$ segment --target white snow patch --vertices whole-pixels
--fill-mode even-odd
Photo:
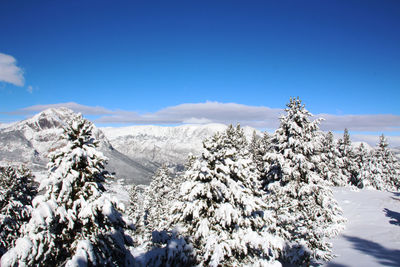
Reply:
[[[340,266],[352,267],[365,266],[371,267],[378,266],[400,266],[400,193],[395,193],[372,190],[367,190],[353,191],[348,188],[334,188],[334,194],[344,212],[344,215],[348,220],[345,231],[338,237],[333,240],[333,252],[338,256],[330,262],[323,266],[339,267]]]

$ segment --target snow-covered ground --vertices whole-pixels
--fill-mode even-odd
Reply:
[[[328,267],[361,266],[400,266],[400,193],[394,193],[371,190],[366,190],[354,191],[348,188],[334,188],[334,194],[344,212],[345,216],[348,220],[345,231],[338,237],[333,240],[333,249],[337,257],[330,262],[324,265]]]

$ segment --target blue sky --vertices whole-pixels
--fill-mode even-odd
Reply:
[[[232,103],[248,108],[264,107],[273,110],[284,108],[290,96],[300,96],[312,113],[343,117],[348,115],[393,114],[381,130],[397,135],[400,124],[400,2],[396,0],[370,1],[366,0],[324,1],[117,1],[3,0],[0,4],[0,52],[9,62],[0,68],[0,122],[12,121],[39,107],[62,103],[102,108],[104,112],[86,112],[98,116],[111,115],[104,122],[113,123],[112,117],[149,115],[153,116],[174,109],[186,104],[202,104],[205,109],[211,105],[234,112],[227,104]],[[189,119],[215,121],[211,118],[195,113]],[[117,122],[137,123],[137,120],[126,119]],[[380,126],[362,131],[378,132]],[[143,122],[164,123],[156,120]],[[176,122],[172,118],[168,123]]]

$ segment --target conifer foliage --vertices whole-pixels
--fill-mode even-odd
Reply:
[[[10,248],[12,247],[14,242],[19,236],[19,231],[24,222],[29,221],[32,208],[32,200],[36,194],[36,185],[33,181],[33,177],[30,171],[23,166],[15,167],[8,166],[6,167],[0,167],[0,257]]]
[[[50,155],[49,176],[41,183],[40,188],[46,190],[45,194],[36,197],[33,201],[34,208],[31,220],[24,227],[23,232],[24,236],[18,239],[15,246],[4,255],[1,260],[1,266],[31,266],[35,265],[52,266],[60,265],[71,266],[91,265],[112,266],[124,266],[130,259],[125,245],[129,240],[123,231],[125,224],[115,206],[103,193],[104,189],[103,184],[109,176],[104,170],[105,158],[101,153],[96,150],[97,143],[92,134],[93,125],[78,114],[66,127],[62,138],[67,142],[66,146],[55,151]]]
[[[400,188],[400,169],[399,163],[397,159],[388,148],[389,145],[385,136],[382,134],[380,137],[377,150],[375,152],[375,156],[379,162],[379,166],[382,170],[382,178],[385,182],[385,189],[392,191],[398,191]]]
[[[317,172],[316,164],[321,160],[317,154],[320,144],[318,138],[319,120],[310,121],[311,115],[298,98],[291,99],[285,110],[287,114],[281,118],[280,126],[272,136],[272,144],[270,152],[266,153],[264,158],[269,164],[264,183],[267,194],[268,208],[274,212],[277,222],[278,234],[290,243],[283,254],[283,258],[297,264],[306,263],[314,259],[328,260],[332,258],[331,251],[331,245],[327,242],[326,238],[338,233],[342,226],[343,219],[340,208],[334,198],[331,190]]]
[[[144,213],[143,208],[143,202],[144,195],[143,197],[143,192],[140,191],[137,185],[133,184],[132,184],[129,189],[129,206],[127,211],[128,215],[133,222],[135,227],[135,230],[138,231],[139,229],[143,230],[143,220],[142,218]]]
[[[154,230],[164,230],[165,226],[165,223],[169,216],[168,211],[169,205],[172,198],[172,181],[170,177],[169,171],[166,165],[162,165],[157,171],[153,178],[153,179],[146,191],[146,200],[145,209],[146,217],[145,221],[146,231],[151,234]]]
[[[399,182],[400,172],[399,163],[392,153],[388,147],[388,143],[384,135],[381,135],[379,141],[377,149],[368,155],[363,157],[363,163],[359,165],[361,166],[359,174],[357,177],[357,186],[361,188],[372,188],[380,190],[398,191],[400,188],[400,180]]]
[[[321,159],[317,166],[319,172],[324,180],[325,180],[332,185],[339,186],[347,185],[348,177],[340,170],[343,166],[343,161],[341,157],[340,151],[338,150],[337,145],[334,139],[332,132],[327,133],[322,135],[321,142],[322,142],[321,151]]]
[[[249,147],[249,151],[252,156],[252,161],[256,164],[259,174],[262,179],[266,176],[265,171],[267,168],[267,162],[263,160],[263,156],[267,153],[270,147],[270,137],[268,133],[266,132],[263,133],[262,137],[257,136],[255,131],[254,130],[253,135],[253,136],[250,142]]]
[[[352,144],[350,139],[350,135],[347,128],[344,131],[343,138],[338,140],[338,145],[337,150],[338,148],[339,154],[340,168],[338,169],[338,173],[336,181],[333,185],[340,186],[344,186],[349,184],[353,180],[356,175],[357,177],[357,171],[355,161],[355,155]]]
[[[361,143],[355,150],[355,166],[357,171],[357,175],[352,178],[350,182],[353,185],[360,188],[367,187],[370,183],[366,181],[370,178],[365,178],[371,176],[371,170],[372,154],[368,151],[367,150],[363,143]]]
[[[282,247],[281,240],[269,233],[274,223],[269,213],[265,211],[265,206],[260,197],[259,185],[257,181],[257,170],[249,154],[245,137],[240,126],[236,128],[229,126],[226,132],[217,134],[203,143],[204,150],[201,156],[193,162],[185,174],[185,180],[181,188],[180,197],[172,208],[173,216],[172,225],[177,226],[181,234],[193,245],[197,256],[196,262],[204,266],[232,266],[273,263]]]

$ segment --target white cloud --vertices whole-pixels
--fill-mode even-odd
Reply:
[[[24,80],[23,72],[21,68],[16,65],[17,62],[15,58],[9,55],[4,54],[0,52],[0,82],[4,82],[13,84],[17,86],[23,86],[25,81]]]
[[[66,107],[74,111],[75,112],[79,112],[85,115],[101,115],[110,114],[114,112],[99,106],[89,106],[83,105],[73,102],[68,102],[66,103],[51,104],[43,105],[37,105],[31,106],[11,112],[9,112],[9,114],[16,115],[29,115],[40,112],[47,109],[52,108]]]
[[[206,118],[190,118],[182,122],[185,124],[205,124],[212,123],[212,121]]]
[[[99,118],[96,122],[103,123],[120,123],[143,124],[170,124],[193,123],[231,123],[235,124],[238,123],[259,128],[276,128],[279,124],[278,116],[282,113],[282,109],[274,109],[266,107],[250,106],[233,103],[207,102],[203,103],[188,103],[165,108],[153,113],[139,114],[135,112],[114,112],[113,114]]]
[[[32,94],[33,92],[33,88],[30,84],[27,88],[27,91]]]
[[[283,110],[260,106],[251,106],[233,103],[208,102],[200,103],[188,103],[164,108],[155,112],[142,114],[133,111],[119,110],[110,110],[100,106],[86,106],[72,102],[64,103],[45,105],[37,105],[18,110],[9,114],[18,114],[27,115],[39,112],[48,108],[66,107],[86,115],[94,115],[98,116],[94,123],[109,124],[165,124],[165,125],[190,123],[195,124],[215,123],[234,124],[239,123],[243,126],[250,126],[261,129],[275,130],[279,125],[279,116],[285,112]],[[313,116],[316,118],[321,117],[325,118],[321,125],[321,130],[342,131],[347,128],[352,132],[357,132],[357,135],[352,136],[353,140],[358,141],[366,141],[372,145],[376,144],[378,135],[362,135],[362,133],[374,132],[383,133],[396,133],[400,131],[400,116],[387,114],[369,115],[344,115],[321,114]],[[400,144],[400,137],[389,136],[387,139],[395,145]]]
[[[283,110],[259,106],[250,106],[233,103],[206,102],[204,103],[190,103],[173,106],[162,109],[153,113],[141,114],[134,112],[128,112],[122,111],[113,113],[108,116],[103,116],[96,121],[102,123],[158,124],[200,123],[239,123],[258,128],[276,129],[279,125],[279,116],[283,114]],[[318,114],[313,117],[316,118],[321,117],[325,119],[321,124],[321,130],[342,131],[347,127],[350,131],[369,132],[381,132],[400,131],[400,116],[388,114],[364,115],[344,115]]]
[[[321,129],[325,130],[340,131],[346,128],[352,131],[375,131],[379,132],[396,131],[400,131],[400,116],[396,115],[388,114],[359,115],[341,115],[321,114],[316,117],[321,117],[325,119],[321,124]]]
[[[367,143],[373,147],[374,147],[378,144],[379,140],[379,135],[366,135],[359,134],[355,135],[351,135],[352,142],[353,141],[362,141]],[[400,136],[385,136],[390,146],[395,147],[400,147]]]
[[[251,106],[233,103],[208,102],[200,103],[189,103],[168,107],[152,113],[140,114],[134,111],[114,110],[110,110],[100,106],[87,106],[72,102],[64,103],[42,105],[35,105],[12,112],[10,114],[30,114],[42,111],[49,108],[66,107],[78,112],[88,115],[98,115],[102,116],[95,122],[104,123],[154,124],[204,123],[238,123],[259,128],[267,128],[272,129],[279,126],[279,116],[283,114],[283,110],[260,106]],[[361,132],[372,131],[383,132],[400,130],[400,116],[388,114],[366,115],[342,115],[321,114],[313,116],[316,118],[321,117],[325,119],[321,125],[322,130],[342,131],[345,127],[352,131],[357,131]]]

